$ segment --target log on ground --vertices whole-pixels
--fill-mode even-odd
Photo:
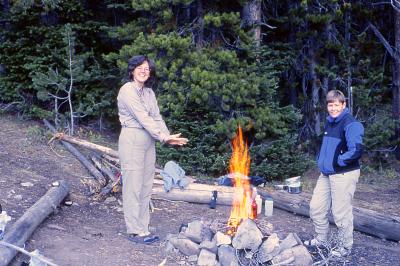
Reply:
[[[381,238],[389,240],[400,241],[400,217],[382,214],[375,211],[359,207],[353,206],[354,224],[354,229],[361,232]],[[291,194],[285,191],[268,191],[268,193],[261,191],[258,192],[265,197],[271,196],[274,201],[274,208],[285,210],[290,212],[308,217],[310,217],[309,210],[309,204],[311,197],[310,193]],[[330,224],[334,224],[334,220],[331,214],[328,217]]]
[[[93,189],[97,192],[99,192],[101,188],[105,186],[107,184],[107,180],[95,166],[80,152],[73,146],[69,143],[65,141],[61,141],[61,142],[65,148],[73,154],[88,170],[95,178],[98,182],[98,184],[94,184],[95,188]],[[44,124],[54,133],[56,133],[56,130],[47,120],[43,119]]]
[[[38,226],[45,220],[47,216],[51,214],[67,195],[69,192],[69,184],[65,181],[59,181],[59,187],[51,187],[44,196],[43,196],[32,206],[13,224],[9,230],[6,230],[3,241],[12,244],[16,246],[23,247],[24,244],[29,238]],[[0,246],[0,266],[5,266],[9,264],[17,253],[17,251],[11,248],[3,246]]]
[[[87,148],[91,150],[99,152],[103,154],[106,154],[115,158],[118,158],[118,152],[110,148],[100,145],[84,140],[74,137],[61,133],[57,133],[55,137],[59,139],[70,143],[75,144],[79,146]]]
[[[164,199],[176,201],[183,201],[193,203],[206,204],[210,203],[211,198],[213,192],[204,190],[184,189],[175,188],[166,193],[162,186],[154,185],[152,191],[152,199]],[[225,192],[219,192],[217,198],[216,203],[219,205],[224,205],[228,206],[232,205],[233,193]]]

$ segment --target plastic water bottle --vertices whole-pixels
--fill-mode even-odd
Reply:
[[[269,217],[273,215],[273,199],[271,198],[266,198],[265,201],[265,216]]]
[[[260,195],[257,195],[255,199],[257,206],[257,214],[260,214],[262,210],[262,200]]]
[[[210,201],[209,206],[211,209],[215,209],[216,207],[216,202],[218,193],[219,192],[215,190],[215,191],[212,192],[212,196]]]

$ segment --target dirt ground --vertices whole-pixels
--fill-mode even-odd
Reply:
[[[132,243],[125,238],[125,228],[122,210],[119,202],[120,194],[114,195],[117,201],[99,202],[87,197],[87,190],[80,180],[90,175],[75,157],[58,144],[47,145],[48,139],[43,138],[39,129],[43,127],[40,123],[29,121],[21,121],[16,116],[0,115],[0,203],[13,219],[8,226],[13,223],[48,190],[50,184],[56,180],[67,180],[71,187],[69,197],[73,202],[72,206],[62,205],[37,228],[26,244],[25,249],[29,251],[36,249],[59,265],[158,265],[166,259],[166,265],[190,265],[183,256],[165,253],[165,237],[169,234],[176,234],[181,224],[190,222],[196,219],[210,221],[217,220],[227,220],[231,209],[223,205],[211,210],[205,205],[156,200],[154,202],[156,209],[151,218],[151,230],[161,237],[161,241],[155,244],[146,246]],[[375,179],[361,180],[355,196],[356,205],[381,211],[383,213],[400,216],[400,180],[398,171],[394,177],[382,177],[380,182]],[[328,265],[400,265],[400,243],[379,239],[355,231],[354,254],[343,260],[333,261]],[[279,234],[285,236],[291,232],[295,232],[302,238],[309,238],[313,232],[310,219],[279,210],[274,208],[274,215],[267,220],[272,223]],[[116,140],[115,136],[103,136],[108,143],[98,143],[115,148]],[[15,266],[29,260],[26,256],[18,255],[11,264]],[[311,171],[305,189],[311,189],[316,176]],[[27,187],[20,185],[25,182],[31,182],[34,186]],[[259,220],[266,220],[262,215]]]

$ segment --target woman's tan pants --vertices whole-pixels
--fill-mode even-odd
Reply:
[[[155,162],[156,158],[155,149],[155,141],[146,130],[137,128],[122,128],[119,138],[118,148],[121,167],[122,179],[123,184],[122,189],[124,216],[128,234],[143,234],[147,233],[150,219],[149,207],[155,170]]]

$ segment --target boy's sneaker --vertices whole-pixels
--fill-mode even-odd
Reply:
[[[345,257],[350,255],[351,253],[351,248],[339,247],[337,248],[332,250],[332,252],[331,252],[334,257]]]
[[[324,242],[317,239],[318,238],[312,238],[314,239],[304,241],[304,245],[310,247],[319,246],[323,246],[324,244]]]

